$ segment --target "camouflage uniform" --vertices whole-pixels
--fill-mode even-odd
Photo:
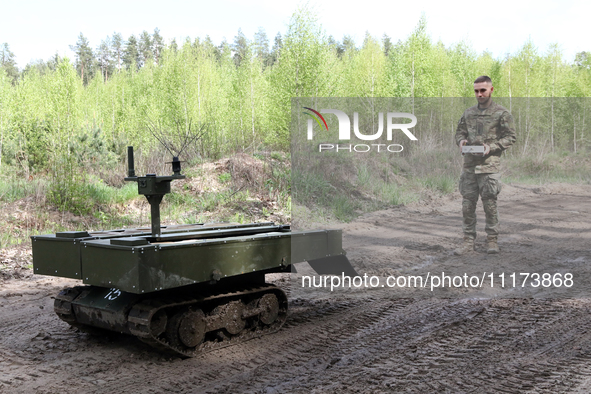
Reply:
[[[477,105],[466,110],[459,121],[455,137],[457,146],[463,140],[467,140],[466,146],[486,144],[490,146],[490,152],[485,156],[470,154],[464,154],[464,163],[459,185],[459,189],[463,198],[462,206],[463,214],[463,228],[464,236],[474,239],[476,238],[476,206],[479,195],[482,199],[486,220],[485,230],[488,236],[497,237],[499,230],[499,226],[497,206],[497,196],[501,190],[500,177],[500,159],[501,153],[515,142],[516,138],[513,118],[507,109],[491,101],[491,106],[481,111]]]

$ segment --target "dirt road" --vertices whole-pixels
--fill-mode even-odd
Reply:
[[[415,392],[588,393],[591,386],[591,297],[509,299],[474,297],[456,288],[450,298],[403,298],[386,288],[333,292],[301,288],[296,281],[277,275],[269,279],[290,292],[290,310],[287,322],[278,333],[188,359],[160,355],[136,339],[117,334],[98,338],[69,327],[53,314],[51,296],[75,281],[33,276],[22,270],[19,278],[2,279],[0,285],[0,393],[376,393]],[[477,267],[483,261],[493,264],[500,272],[517,264],[533,269],[562,270],[591,264],[591,186],[554,185],[541,186],[507,185],[501,194],[499,207],[502,221],[501,255],[491,256],[484,254],[483,214],[480,204],[477,251],[464,257],[453,256],[453,251],[460,243],[460,198],[456,195],[368,214],[344,226],[344,247],[357,271],[383,277],[450,267],[457,270]]]

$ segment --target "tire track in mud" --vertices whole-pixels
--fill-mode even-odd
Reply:
[[[385,379],[392,376],[392,371],[397,364],[391,361],[401,352],[408,351],[406,344],[411,343],[416,336],[421,338],[452,324],[460,318],[475,311],[474,306],[464,305],[457,309],[455,314],[443,313],[447,301],[435,300],[424,300],[409,304],[406,308],[375,322],[369,327],[360,329],[356,335],[341,342],[341,348],[346,350],[336,354],[336,362],[331,365],[323,382],[312,382],[302,389],[293,387],[294,391],[341,392],[356,391],[360,387],[365,387],[375,392]],[[387,370],[381,370],[377,364],[378,360],[384,360]],[[408,374],[413,372],[414,366],[402,373]],[[351,369],[359,372],[351,374],[346,372]]]
[[[4,340],[0,345],[0,370],[2,371],[0,379],[0,392],[34,392],[30,389],[21,389],[21,386],[25,386],[38,378],[50,376],[51,372],[38,366],[39,357],[38,353],[44,351],[42,338],[46,336],[43,330],[53,331],[55,326],[52,321],[54,316],[48,317],[52,310],[47,311],[46,306],[49,294],[42,291],[28,291],[16,292],[9,290],[4,290],[0,299],[0,337],[4,339],[10,339],[10,341]]]
[[[24,376],[25,392],[56,392],[188,392],[193,391],[217,393],[256,392],[298,393],[311,392],[503,392],[507,393],[536,392],[547,393],[562,392],[583,385],[591,375],[591,333],[588,329],[591,318],[589,302],[513,300],[487,301],[468,301],[391,299],[374,296],[370,298],[333,300],[293,299],[287,323],[278,333],[186,360],[165,358],[131,337],[116,336],[112,343],[70,329],[64,324],[50,323],[47,329],[54,331],[50,343],[56,343],[56,348],[44,350],[48,365],[43,372],[35,372],[46,379],[52,374],[51,382],[42,387],[34,386],[35,376]],[[34,349],[0,348],[0,366],[9,367],[8,373],[15,376],[34,365]],[[25,302],[20,318],[16,309],[9,320],[2,319],[1,330],[17,329],[24,314],[36,320],[42,315]],[[76,379],[66,379],[72,366],[77,366]],[[5,384],[0,379],[0,388],[13,388],[15,384]],[[74,351],[68,351],[68,344],[78,343]],[[31,327],[27,327],[23,338],[30,336]],[[142,382],[137,376],[146,376],[150,377]],[[18,340],[23,347],[28,343]]]
[[[348,378],[351,384],[370,375],[373,379],[365,379],[363,387],[376,386],[373,390],[427,392],[523,392],[533,388],[543,389],[543,383],[552,382],[556,375],[563,379],[560,371],[564,363],[570,360],[564,353],[564,347],[573,343],[586,344],[589,340],[586,328],[580,326],[581,320],[589,321],[587,309],[574,319],[577,323],[565,328],[563,322],[565,317],[572,317],[570,312],[561,308],[549,309],[541,307],[541,312],[558,315],[552,321],[538,328],[541,337],[530,344],[530,353],[518,350],[524,348],[516,346],[528,332],[527,328],[537,327],[536,319],[520,322],[519,333],[512,333],[511,328],[520,311],[506,310],[501,313],[492,309],[485,309],[479,313],[465,315],[466,309],[456,310],[454,314],[459,319],[446,321],[442,327],[433,326],[417,338],[406,337],[394,351],[387,353],[375,348],[372,356],[357,365],[361,371]],[[347,381],[337,389],[331,385],[320,386],[319,392],[347,392]],[[557,360],[539,357],[553,349],[557,352],[553,356],[562,358]],[[584,359],[590,354],[587,349],[579,352]],[[375,380],[376,375],[383,379],[381,383]],[[549,392],[556,392],[550,384]],[[344,371],[336,371],[335,379],[338,375]]]
[[[43,361],[51,375],[43,374],[46,383],[42,386],[35,383],[35,379],[27,379],[21,392],[151,392],[184,392],[189,386],[201,392],[219,392],[236,385],[243,388],[241,381],[265,382],[275,378],[292,377],[292,367],[306,364],[310,353],[326,345],[330,348],[341,332],[347,332],[346,326],[352,321],[354,326],[368,324],[393,307],[402,308],[410,301],[369,300],[345,300],[341,302],[332,301],[328,303],[304,300],[292,308],[289,324],[278,333],[203,355],[194,359],[182,360],[176,358],[170,359],[157,353],[134,338],[115,335],[112,344],[106,339],[93,337],[70,328],[51,313],[53,321],[47,329],[53,333],[44,341],[52,346],[42,349],[42,359],[33,356],[38,350],[28,342],[31,333],[28,328],[23,338],[15,341],[13,347],[23,354],[20,358],[29,361]],[[19,316],[4,323],[6,329],[17,328],[19,319],[32,318],[28,311],[32,308],[24,302],[24,311]],[[269,370],[269,363],[280,367]],[[143,381],[137,376],[146,376],[150,375]],[[261,368],[267,372],[257,374]],[[6,358],[13,358],[13,353]]]
[[[566,318],[573,320],[572,312],[562,306],[533,306],[537,311],[551,317],[550,321],[539,324],[539,314],[514,322],[524,312],[518,308],[492,308],[481,303],[445,306],[438,302],[426,301],[416,303],[363,327],[354,334],[329,344],[322,361],[311,360],[301,368],[292,369],[293,377],[286,374],[270,381],[276,383],[274,388],[269,388],[269,369],[265,370],[265,379],[245,379],[221,392],[235,392],[246,383],[253,391],[284,392],[359,392],[359,387],[371,388],[370,392],[395,392],[400,391],[427,392],[523,392],[535,389],[540,392],[557,392],[556,381],[565,382],[565,376],[561,373],[565,363],[586,364],[564,356],[564,347],[573,343],[585,344],[589,341],[587,330],[580,326],[581,320],[589,321],[587,308],[574,317],[575,324],[566,327],[563,323]],[[528,346],[534,350],[529,354],[516,350],[516,344],[531,336],[534,328],[541,336]],[[562,359],[554,360],[539,356],[553,351],[554,348]],[[438,319],[439,323],[429,324],[418,330],[413,323],[422,323],[426,320]],[[347,348],[346,356],[336,357],[351,340],[356,344]],[[583,350],[579,358],[586,361],[590,352]],[[398,328],[393,324],[382,327],[392,319],[398,320]],[[361,371],[353,374],[346,372],[352,369]],[[481,332],[485,339],[478,338]],[[494,368],[486,367],[490,363]]]
[[[253,372],[249,373],[250,377],[247,381],[249,388],[255,391],[265,389],[273,383],[281,382],[282,384],[293,381],[296,387],[301,387],[301,379],[307,380],[314,376],[335,361],[328,356],[332,349],[341,347],[343,342],[347,339],[356,336],[359,330],[373,325],[407,307],[409,300],[385,300],[365,299],[360,307],[343,311],[345,315],[341,314],[322,319],[316,316],[312,319],[308,319],[309,325],[303,326],[297,325],[292,328],[297,331],[297,335],[287,332],[293,339],[291,348],[286,351],[291,354],[290,362],[269,363],[261,373]],[[216,388],[216,392],[225,392],[230,393],[237,392],[244,383],[244,379],[234,379]],[[275,353],[274,357],[280,361],[285,355],[285,349],[280,353]],[[280,385],[279,392],[288,392],[291,390]]]
[[[289,369],[281,368],[266,368],[264,376],[275,375],[271,381],[277,387],[267,387],[271,384],[268,379],[261,378],[248,380],[248,386],[256,392],[260,390],[283,392],[309,392],[319,385],[318,380],[325,381],[338,381],[338,379],[326,379],[325,372],[336,365],[345,365],[349,367],[359,364],[360,360],[367,359],[369,353],[376,350],[382,352],[380,345],[394,333],[401,333],[404,329],[395,326],[410,323],[408,319],[398,322],[400,318],[409,315],[414,316],[416,324],[440,307],[437,302],[430,306],[428,302],[419,302],[420,306],[416,306],[411,300],[390,300],[391,307],[384,311],[368,315],[361,314],[352,318],[344,331],[331,332],[328,339],[319,347],[312,342],[305,345],[312,345],[313,354],[307,353],[307,358],[302,362],[289,365]],[[244,382],[243,379],[221,392],[236,392]],[[376,301],[367,301],[369,306]],[[341,370],[338,375],[342,379]],[[301,352],[306,349],[296,349]],[[342,316],[337,318],[342,320]]]
[[[182,387],[199,387],[199,392],[239,392],[245,388],[244,382],[248,382],[249,392],[259,385],[264,387],[271,381],[292,377],[295,369],[309,362],[311,353],[320,348],[329,347],[339,336],[341,332],[346,332],[351,319],[343,319],[343,315],[350,315],[359,324],[370,324],[379,314],[392,308],[392,300],[380,300],[372,302],[372,308],[367,307],[367,300],[346,300],[341,303],[332,303],[324,305],[312,305],[306,304],[294,307],[291,313],[295,319],[288,318],[288,323],[277,333],[249,341],[243,344],[207,353],[194,359],[179,361],[188,372],[184,377],[174,379]],[[132,378],[129,382],[119,380],[114,388],[134,391],[135,379]],[[168,374],[162,374],[162,387],[170,385]]]

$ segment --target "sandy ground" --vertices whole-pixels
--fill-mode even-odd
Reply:
[[[77,281],[31,275],[31,270],[20,268],[0,275],[0,393],[392,393],[405,392],[428,393],[498,392],[505,393],[591,393],[591,296],[576,278],[572,289],[537,288],[534,297],[506,299],[520,294],[515,289],[455,288],[437,296],[418,292],[411,297],[388,288],[355,289],[332,292],[322,289],[302,289],[298,280],[307,272],[305,265],[295,277],[275,275],[268,279],[290,293],[290,312],[285,326],[277,333],[187,359],[161,355],[135,338],[121,335],[93,336],[70,327],[54,315],[52,295]],[[585,274],[591,259],[591,186],[552,184],[543,186],[505,185],[499,204],[502,222],[501,253],[495,256],[484,254],[483,210],[479,203],[477,251],[460,257],[453,254],[461,239],[459,194],[369,214],[343,226],[344,247],[358,273],[379,276],[382,284],[387,276],[447,272],[458,274],[466,272],[541,272]]]

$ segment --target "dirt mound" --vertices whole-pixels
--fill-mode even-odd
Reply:
[[[240,153],[231,157],[201,164],[191,171],[196,172],[197,176],[194,176],[189,179],[179,182],[181,188],[186,186],[190,190],[199,194],[206,192],[217,192],[231,188],[235,190],[248,190],[255,193],[262,191],[268,178],[269,166],[266,162],[251,155]]]
[[[260,191],[264,186],[265,175],[266,170],[264,162],[250,155],[241,153],[233,156],[225,161],[225,167],[232,176],[232,181],[237,189],[242,189],[247,188],[247,189]]]

